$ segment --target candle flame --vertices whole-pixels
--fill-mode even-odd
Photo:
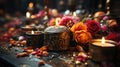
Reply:
[[[106,3],[109,3],[110,1],[111,0],[107,0]]]
[[[30,12],[26,12],[26,18],[30,18]]]
[[[31,15],[31,18],[34,19],[36,17],[33,15]]]
[[[31,34],[34,34],[34,31],[32,29]]]
[[[76,12],[73,12],[73,17],[76,17],[77,16]]]
[[[105,39],[106,38],[102,37],[102,45],[106,44],[105,43]]]
[[[60,26],[59,25],[60,18],[56,18],[56,26]]]
[[[33,2],[30,2],[28,6],[31,8],[33,8],[34,5]]]

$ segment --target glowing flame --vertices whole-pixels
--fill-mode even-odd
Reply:
[[[33,2],[30,2],[28,6],[31,8],[33,8],[34,5]]]
[[[34,31],[32,29],[31,34],[34,34]]]
[[[106,38],[102,37],[102,45],[106,44],[105,43],[105,39]]]
[[[109,3],[110,1],[111,0],[107,0],[106,3]]]
[[[77,16],[76,12],[73,12],[73,17],[76,17]]]
[[[31,18],[34,19],[36,17],[33,15],[31,15]]]
[[[30,18],[30,12],[26,12],[26,18]]]
[[[60,18],[56,18],[56,26],[60,26],[59,25]]]

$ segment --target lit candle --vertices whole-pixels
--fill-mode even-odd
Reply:
[[[26,34],[31,35],[39,35],[44,32],[40,31],[35,31],[31,30],[33,31],[27,31]]]
[[[31,34],[34,34],[34,31],[32,29]]]
[[[44,33],[41,31],[35,31],[31,30],[33,31],[27,31],[26,34],[27,46],[30,46],[34,48],[38,48],[42,46],[43,46],[44,40]]]
[[[26,34],[26,32],[34,30],[35,28],[31,26],[27,25],[26,26],[22,26],[21,28],[22,30],[21,34],[22,33],[23,35]]]
[[[59,24],[60,18],[56,18],[55,23],[55,25],[54,26],[50,26],[44,30],[46,31],[45,32],[55,33],[59,33],[64,31],[68,29],[64,26],[60,26]]]
[[[28,6],[29,8],[33,8],[34,5],[33,2],[30,2]]]
[[[92,42],[92,44],[90,44],[89,49],[91,55],[93,60],[99,62],[109,60],[114,60],[116,53],[116,47],[117,43],[111,40],[105,40],[105,39],[103,36],[102,39],[94,39]]]
[[[76,12],[73,12],[73,17],[76,18],[77,16]]]
[[[115,45],[111,43],[109,43],[110,41],[104,39],[106,38],[102,37],[102,39],[98,39],[93,42],[92,44],[97,45],[95,46],[107,47],[115,47]]]
[[[30,12],[26,12],[26,18],[30,18],[31,16]]]
[[[48,50],[53,50],[57,51],[66,50],[68,49],[70,37],[69,33],[69,29],[68,28],[64,26],[60,26],[59,23],[60,18],[56,18],[56,25],[54,26],[50,26],[45,29],[45,42],[44,42],[47,46],[48,44]]]

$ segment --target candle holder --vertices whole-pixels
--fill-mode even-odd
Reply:
[[[44,32],[40,31],[34,31],[34,34],[31,33],[31,31],[30,31],[26,32],[27,47],[28,46],[30,46],[34,48],[38,48],[42,46],[43,46],[44,40]]]
[[[113,41],[109,40],[106,40],[106,44],[103,44],[107,46],[102,46],[102,44],[100,45],[97,44],[101,42],[101,40],[100,39],[96,39],[91,42],[93,43],[89,45],[90,55],[92,56],[92,60],[97,62],[106,61],[111,61],[115,59],[116,53],[116,47],[117,43]],[[109,44],[109,45],[108,46],[108,44]]]
[[[48,50],[53,51],[64,51],[68,49],[70,40],[70,32],[67,27],[63,26],[51,26],[47,28],[46,27],[45,31],[44,44],[48,46]]]

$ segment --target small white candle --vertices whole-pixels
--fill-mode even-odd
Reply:
[[[73,12],[73,17],[75,17],[76,19],[77,15],[76,12]]]
[[[34,5],[33,2],[30,2],[28,5],[29,8],[33,8]]]
[[[26,12],[26,18],[30,18],[31,15],[30,12]]]
[[[53,26],[49,26],[48,29],[47,27],[45,31],[53,33],[60,33],[66,30],[66,27],[64,26],[60,26],[59,24],[60,18],[56,18],[55,23],[55,25]]]
[[[32,29],[31,34],[34,34],[34,31]]]

